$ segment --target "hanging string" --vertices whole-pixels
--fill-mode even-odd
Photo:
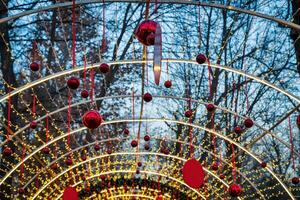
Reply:
[[[76,1],[74,0],[72,0],[72,65],[74,69],[76,66],[76,11],[75,13],[76,5]]]
[[[83,82],[83,88],[85,91],[86,87],[86,80],[87,66],[86,50],[84,47],[84,66],[83,79],[84,79]]]
[[[106,8],[105,4],[105,0],[102,1],[103,5],[103,13],[102,11],[103,15],[103,25],[102,29],[103,28],[102,32],[103,32],[102,42],[101,47],[102,45],[101,49],[101,52],[102,54],[105,53],[107,47],[106,40],[106,36],[105,29],[106,25],[105,12],[105,6]]]
[[[236,166],[235,153],[234,144],[231,145],[232,149],[232,165],[233,169],[232,171],[233,179],[234,183],[236,183]]]
[[[32,105],[32,109],[33,117],[35,120],[36,116],[36,96],[37,95],[33,94]]]
[[[49,118],[48,113],[47,111],[46,118],[46,143],[48,143],[48,139],[49,129]]]
[[[167,79],[167,80],[171,80],[169,78],[169,62],[167,58],[166,65]]]
[[[192,126],[189,126],[189,136],[190,142],[189,140],[190,145],[189,143],[190,153],[190,154],[191,159],[194,155],[194,149],[192,144],[193,142],[193,130]],[[191,97],[189,97],[188,102],[188,109],[191,110]],[[192,115],[189,119],[189,123],[192,124]]]
[[[213,134],[213,141],[214,155],[214,160],[216,161],[217,160],[217,156],[216,149],[217,149],[216,142],[216,136],[217,135]],[[211,128],[214,129],[214,121],[215,113],[212,113],[211,120]]]
[[[295,174],[296,170],[295,165],[294,150],[293,137],[291,122],[290,116],[288,119],[289,128],[290,136],[291,149],[292,163],[293,171]]]
[[[90,71],[90,79],[91,85],[90,94],[91,102],[93,105],[94,101],[94,89],[95,85],[94,80],[94,71],[93,67]]]
[[[199,49],[201,46],[201,36],[202,38],[201,31],[201,14],[200,3],[199,1],[198,10],[198,24],[199,38]]]
[[[8,89],[9,91],[7,103],[7,127],[6,132],[7,130],[6,136],[8,142],[10,139],[9,134],[10,136],[11,128],[10,130],[11,122],[11,91],[10,86]]]
[[[211,69],[212,71],[210,62],[209,58],[207,58],[208,66],[208,78],[209,92],[209,99],[211,99],[211,101],[213,97],[212,82],[212,78]]]
[[[149,15],[150,1],[151,0],[147,0],[146,2],[146,6],[145,17],[146,21],[148,19]]]
[[[71,133],[70,135],[71,129],[71,125],[70,127],[71,119],[71,102],[72,98],[70,89],[69,88],[68,103],[68,118],[67,116],[68,120],[68,135],[67,142],[70,149],[71,147]]]
[[[247,76],[245,79],[246,84],[245,82],[245,89],[246,103],[246,107],[248,113],[249,110],[249,105],[248,92],[248,87]]]
[[[134,100],[135,96],[134,95],[134,85],[133,83],[132,94],[132,120],[135,120],[134,119],[135,117],[135,113]],[[132,121],[132,129],[134,135],[134,122],[135,121]]]
[[[155,8],[154,13],[157,14],[158,12],[158,2],[159,1],[155,0]]]
[[[25,151],[25,147],[23,143],[22,144],[22,149],[21,156],[22,162],[20,172],[20,184],[22,184],[24,171],[24,165]]]

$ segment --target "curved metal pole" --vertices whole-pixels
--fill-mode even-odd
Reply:
[[[124,119],[122,120],[117,120],[113,121],[105,122],[101,125],[104,125],[116,123],[122,123],[127,122],[125,123],[134,122],[163,122],[176,123],[202,130],[215,135],[238,147],[249,155],[260,164],[262,162],[258,157],[248,150],[240,145],[240,144],[234,141],[226,136],[207,128],[194,124],[190,124],[190,123],[177,120],[167,119]],[[41,146],[35,150],[22,161],[15,165],[13,169],[4,176],[0,182],[1,186],[5,180],[24,162],[41,150],[45,147],[67,136],[69,134],[68,133],[55,138],[42,146]],[[284,189],[291,198],[291,199],[295,200],[294,196],[293,195],[288,189],[285,185],[269,167],[264,168],[275,178]],[[84,127],[80,128],[75,131],[71,131],[70,134],[73,134],[77,132],[82,131],[86,129],[87,128]]]
[[[196,5],[206,7],[210,7],[224,10],[228,10],[240,13],[242,13],[246,14],[265,19],[276,22],[286,27],[288,27],[299,31],[300,30],[300,26],[294,23],[277,18],[276,17],[261,13],[249,10],[239,8],[232,6],[218,4],[202,2],[191,1],[183,0],[159,0],[160,5],[161,4],[175,4]],[[22,12],[15,15],[10,16],[0,19],[0,24],[15,19],[43,11],[52,10],[60,8],[70,7],[72,4],[72,2],[66,2],[62,3],[59,3],[52,5],[39,8]],[[143,0],[105,0],[106,3],[120,2],[121,3],[145,3],[145,1]],[[76,0],[76,5],[82,5],[94,3],[103,3],[103,0],[78,0],[77,2]],[[149,0],[154,3],[155,3],[155,0]]]

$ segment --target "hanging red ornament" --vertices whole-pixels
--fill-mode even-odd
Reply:
[[[99,68],[101,73],[105,73],[109,72],[110,68],[110,66],[108,64],[104,63],[102,63]]]
[[[198,64],[203,64],[207,61],[207,57],[203,54],[199,54],[198,56],[197,54],[196,60]]]
[[[200,162],[193,158],[191,159],[189,159],[184,165],[182,170],[183,176],[183,178],[186,184],[195,189],[198,189],[203,186],[205,174]]]
[[[146,20],[142,22],[141,22],[139,26],[137,28],[135,32],[135,35],[138,40],[144,45],[149,46],[154,45],[156,29],[157,27],[157,22],[150,20]]]
[[[69,88],[74,90],[78,88],[80,84],[80,80],[76,77],[70,77],[67,82],[67,85]]]
[[[171,151],[167,148],[165,148],[161,151],[165,154],[168,155],[170,152]]]
[[[71,166],[73,163],[72,158],[68,157],[65,161],[65,163],[67,166]]]
[[[149,150],[150,149],[150,145],[149,144],[145,144],[144,148],[145,150]]]
[[[156,200],[163,200],[163,195],[159,194],[156,198]]]
[[[144,138],[145,141],[149,141],[150,140],[150,136],[149,135],[145,135]]]
[[[185,113],[185,117],[189,118],[192,117],[193,113],[193,111],[191,110],[187,110]]]
[[[140,174],[140,170],[137,169],[136,172],[136,174]]]
[[[150,102],[152,99],[152,95],[149,93],[145,93],[143,96],[144,101],[146,102]]]
[[[236,126],[234,129],[234,132],[237,134],[241,134],[242,132],[242,128],[240,126]]]
[[[246,120],[245,118],[244,124],[246,128],[250,128],[254,125],[253,121],[249,118],[247,118]]]
[[[125,128],[123,131],[124,136],[128,136],[129,134],[129,129]]]
[[[44,154],[48,155],[50,153],[50,149],[48,147],[44,147],[42,151],[43,151]]]
[[[82,175],[81,178],[83,181],[86,181],[86,176]]]
[[[67,187],[67,189],[66,187],[63,193],[63,200],[78,200],[78,194],[75,188],[71,187]]]
[[[217,171],[219,167],[219,164],[216,162],[215,161],[211,167],[212,167],[212,170]]]
[[[35,72],[39,70],[40,68],[39,64],[36,62],[32,62],[29,66],[31,70]]]
[[[59,166],[58,165],[57,163],[53,163],[51,166],[52,171],[53,170],[57,170]]]
[[[208,112],[213,112],[215,109],[215,105],[210,103],[206,105],[206,108]]]
[[[98,128],[101,124],[103,120],[101,115],[99,114],[100,113],[94,110],[89,110],[91,111],[87,111],[84,115],[83,114],[82,121],[84,125],[85,126],[90,129],[94,129]]]
[[[299,177],[293,177],[292,179],[292,183],[295,185],[299,184]]]
[[[226,179],[225,178],[225,175],[223,174],[222,174],[218,177],[222,180]]]
[[[81,93],[81,97],[83,98],[87,98],[89,96],[89,92],[86,90],[82,90]]]
[[[33,129],[35,129],[37,126],[37,122],[33,121],[30,123],[30,128]]]
[[[136,140],[132,140],[131,143],[131,145],[133,148],[137,147],[138,143]]]
[[[110,154],[108,155],[112,154],[112,149],[110,148],[108,149],[107,150],[107,154]]]
[[[143,166],[142,165],[142,162],[138,162],[137,165],[139,167]]]
[[[4,147],[3,154],[4,156],[8,156],[7,157],[12,155],[12,151],[11,148],[7,147],[5,149]]]
[[[25,194],[25,189],[21,187],[20,189],[19,187],[18,193],[21,195]]]
[[[296,122],[299,129],[300,129],[300,113],[297,117]]]
[[[81,157],[82,161],[85,161],[87,159],[86,155],[82,155]]]
[[[166,80],[168,81],[165,81],[164,86],[167,88],[171,88],[172,86],[172,82],[170,80]]]
[[[230,196],[235,197],[236,197],[240,196],[243,191],[242,187],[240,185],[233,183],[235,184],[230,185],[229,189],[228,190],[228,191],[230,195]]]
[[[260,164],[262,168],[266,168],[267,167],[267,163],[263,161],[263,162],[260,163]]]
[[[100,149],[100,145],[99,144],[95,144],[94,146],[94,150],[97,151],[101,150]]]

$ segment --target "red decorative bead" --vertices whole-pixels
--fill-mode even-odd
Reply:
[[[297,123],[298,129],[300,129],[300,113],[297,117],[296,121]]]
[[[63,197],[62,200],[70,200],[70,199],[74,200],[78,200],[78,194],[75,188],[71,187],[67,187],[67,189],[66,187],[63,193]]]
[[[150,136],[149,135],[145,135],[144,138],[145,141],[149,141],[150,140]]]
[[[197,63],[202,64],[204,64],[207,60],[206,56],[203,54],[199,54],[196,58]]]
[[[69,88],[74,90],[78,88],[80,84],[80,80],[76,77],[72,77],[68,79],[67,84],[67,85]]]
[[[57,163],[53,163],[51,166],[52,171],[53,170],[57,170],[59,166],[58,165]]]
[[[292,183],[295,185],[299,184],[299,177],[293,177],[292,179]]]
[[[212,169],[212,170],[217,171],[219,166],[219,165],[216,161],[214,164],[213,162]]]
[[[73,163],[72,159],[71,158],[67,158],[65,161],[65,163],[67,166],[71,166]]]
[[[159,194],[156,198],[156,200],[163,200],[163,195]]]
[[[90,187],[85,187],[85,189],[84,189],[86,193],[90,193],[91,191]]]
[[[146,102],[150,102],[152,99],[152,95],[149,93],[145,93],[143,97],[144,101]]]
[[[164,154],[168,155],[170,152],[168,148],[164,148],[163,151]]]
[[[230,185],[229,189],[228,190],[228,191],[230,195],[230,196],[235,197],[236,197],[240,196],[243,191],[242,187],[240,185],[233,183],[235,184]]]
[[[250,118],[246,118],[248,119],[245,119],[244,124],[246,128],[251,128],[252,127],[254,123],[253,122]]]
[[[125,128],[123,131],[123,134],[126,136],[128,136],[130,132],[129,133],[129,129]]]
[[[242,132],[242,128],[240,126],[236,126],[234,129],[234,132],[237,134],[241,134]]]
[[[99,114],[100,113],[94,110],[89,110],[91,111],[87,111],[83,116],[82,121],[84,125],[85,126],[90,129],[94,129],[98,128],[101,124],[103,120],[101,115]]]
[[[19,188],[18,193],[21,195],[25,194],[25,189],[23,188]]]
[[[30,123],[30,128],[33,129],[35,129],[37,126],[37,122],[33,121]]]
[[[82,155],[81,157],[82,161],[85,161],[87,159],[86,155]]]
[[[133,148],[137,147],[138,143],[136,140],[132,140],[131,143],[131,145]]]
[[[209,112],[213,112],[215,109],[215,105],[210,103],[211,104],[207,104],[206,107],[207,111]]]
[[[139,168],[140,167],[142,166],[142,162],[138,162],[137,164]]]
[[[4,147],[3,154],[5,156],[11,156],[12,155],[12,151],[11,148],[7,147],[5,149]]]
[[[189,118],[192,117],[193,113],[193,111],[191,110],[187,110],[185,113],[185,117]]]
[[[87,98],[89,96],[89,92],[86,90],[82,90],[81,93],[81,97],[83,98]]]
[[[94,150],[97,151],[101,150],[100,149],[100,145],[99,144],[95,144],[94,146]]]
[[[100,70],[100,72],[105,73],[109,72],[110,67],[109,66],[108,64],[104,63],[102,63],[99,68]]]
[[[172,82],[170,80],[166,80],[168,81],[165,81],[164,86],[167,88],[171,88],[172,86]]]
[[[184,165],[182,170],[183,176],[183,178],[186,184],[193,188],[198,189],[203,186],[205,174],[203,168],[200,163],[200,162],[193,158],[193,159],[188,160]]]
[[[222,174],[218,177],[222,180],[226,179],[225,178],[225,175],[223,174]]]
[[[136,172],[136,174],[140,174],[140,170],[137,169]]]
[[[104,175],[102,175],[100,176],[101,180],[105,180],[106,178],[106,176]]]
[[[261,162],[260,164],[262,168],[266,168],[267,167],[267,163],[265,162]]]
[[[135,35],[138,40],[143,44],[147,46],[154,45],[155,35],[157,24],[155,21],[150,20],[146,20],[142,22],[141,22],[139,26],[137,28],[135,32]]]
[[[145,144],[144,148],[145,150],[149,150],[150,149],[150,145],[149,144]]]
[[[33,62],[30,64],[30,68],[32,71],[36,71],[35,72],[39,70],[40,67],[38,63],[37,62]]]
[[[84,181],[86,181],[86,176],[82,175],[84,176],[81,176],[81,179]]]
[[[112,154],[112,149],[107,149],[107,154],[110,154],[108,155]]]
[[[43,151],[44,154],[48,155],[50,153],[50,149],[48,147],[44,147],[42,151]]]

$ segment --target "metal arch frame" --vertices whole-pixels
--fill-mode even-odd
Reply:
[[[194,5],[206,7],[210,7],[219,9],[228,10],[253,16],[273,21],[285,26],[299,31],[300,30],[300,26],[292,22],[287,21],[265,14],[258,12],[248,10],[231,6],[218,4],[199,2],[194,1],[174,0],[160,0],[159,3],[162,4],[177,4]],[[59,3],[52,5],[23,12],[17,14],[12,16],[7,17],[0,19],[0,24],[15,19],[43,11],[52,10],[59,8],[70,7],[72,4],[72,2],[67,2],[63,3]],[[120,2],[121,3],[146,3],[142,0],[105,0],[106,3]],[[81,5],[95,3],[102,3],[102,0],[77,0],[75,5]],[[152,0],[149,2],[153,3],[156,1]]]
[[[114,124],[112,123],[137,122],[142,122],[146,121],[151,122],[163,122],[176,123],[202,130],[215,135],[227,141],[232,144],[233,144],[245,152],[260,164],[262,162],[258,157],[248,150],[240,145],[240,144],[221,134],[217,132],[201,126],[195,124],[191,124],[187,122],[177,120],[167,119],[124,119],[122,120],[121,119],[117,120],[108,122],[105,122],[101,125]],[[1,186],[5,180],[24,162],[41,150],[45,147],[63,138],[69,134],[65,134],[55,138],[42,146],[41,146],[31,153],[31,154],[24,158],[24,160],[15,165],[15,167],[2,178],[0,182]],[[293,195],[289,190],[287,187],[277,176],[270,168],[266,167],[265,170],[267,170],[279,183],[284,189],[291,199],[295,200],[295,199]],[[77,132],[82,131],[86,129],[87,128],[83,127],[81,128],[80,128],[75,131],[71,131],[70,135],[71,134],[73,134]]]
[[[103,140],[100,141],[96,141],[77,148],[70,151],[54,160],[43,168],[47,168],[52,165],[52,164],[57,162],[57,161],[62,159],[75,152],[79,151],[84,148],[91,146],[96,143],[103,143],[111,141],[116,141],[125,140],[128,138],[121,138],[123,139],[115,138],[112,138]],[[264,195],[261,192],[246,176],[246,175],[241,172],[240,170],[236,169],[236,172],[248,182],[263,199],[265,199]],[[213,153],[205,149],[200,146],[192,145],[196,149],[198,148],[199,150],[207,152],[210,156]],[[26,188],[40,173],[40,172],[35,175],[25,184],[23,188]],[[170,139],[167,139],[167,141],[178,142],[185,145],[191,145],[183,141]],[[223,163],[230,167],[230,165],[226,160],[219,158],[222,162]],[[153,137],[151,138],[158,140],[163,140],[163,138]]]
[[[181,97],[171,96],[165,96],[153,95],[154,98],[164,98],[169,99],[186,100],[184,101],[189,100],[192,102],[202,104],[206,104],[206,102]],[[291,149],[290,145],[280,138],[278,137],[274,134],[266,129],[255,122],[254,121],[254,125],[261,129],[266,133],[269,134],[283,144],[288,148]],[[132,95],[119,95],[117,96],[110,96],[95,98],[94,101],[105,100],[103,99],[122,98],[132,98]],[[241,118],[246,120],[246,117],[240,115],[228,109],[218,106],[216,106],[216,108]],[[8,136],[10,140],[20,133],[29,128],[29,124],[27,124],[27,125],[21,128],[12,135]],[[64,107],[60,108],[49,113],[48,112],[48,116],[50,116],[64,110],[68,108],[68,105]],[[91,100],[85,100],[83,101],[72,104],[71,103],[71,107],[73,107],[78,106],[82,104],[91,102]],[[44,115],[35,120],[37,123],[46,117],[46,115]],[[1,144],[0,142],[0,147],[7,143],[8,139],[5,139]],[[297,151],[293,152],[299,156],[300,156],[300,153]],[[135,98],[139,98],[142,96],[140,95],[135,95]],[[260,136],[257,137],[260,138]],[[264,136],[267,134],[263,135]]]

